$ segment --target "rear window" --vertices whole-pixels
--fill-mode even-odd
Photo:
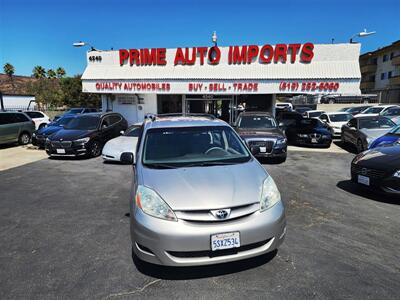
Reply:
[[[27,116],[23,114],[19,113],[15,113],[17,114],[14,114],[14,117],[16,121],[16,123],[23,122],[28,122],[29,120]]]
[[[308,113],[310,118],[314,118],[318,117],[324,113],[322,112],[310,112]]]
[[[34,118],[42,118],[45,116],[41,113],[39,112],[35,112],[27,111],[29,112],[25,112],[29,117]]]
[[[390,120],[386,118],[378,118],[376,119],[360,119],[359,122],[360,126],[358,127],[361,129],[366,129],[391,128],[395,126],[395,123],[394,123]]]

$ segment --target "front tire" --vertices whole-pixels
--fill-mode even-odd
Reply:
[[[18,143],[21,145],[25,145],[29,144],[31,137],[29,133],[25,132],[21,133],[18,139]]]
[[[89,153],[89,157],[97,157],[101,155],[102,147],[101,148],[101,143],[99,141],[95,140],[96,141],[93,141],[91,146],[90,147]]]

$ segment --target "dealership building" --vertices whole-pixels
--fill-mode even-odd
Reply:
[[[234,122],[237,115],[237,108],[242,106],[248,109],[267,111],[273,113],[277,95],[313,94],[360,94],[360,69],[359,64],[360,44],[315,44],[309,42],[301,44],[251,45],[221,47],[216,45],[208,47],[133,49],[123,49],[107,51],[92,50],[87,53],[87,66],[82,76],[83,91],[101,94],[103,111],[121,112],[130,124],[142,121],[146,114],[179,113],[211,113],[229,122]]]

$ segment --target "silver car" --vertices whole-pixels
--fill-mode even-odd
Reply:
[[[131,235],[133,255],[140,260],[161,265],[180,266],[207,265],[245,259],[273,251],[283,242],[286,230],[285,210],[277,187],[273,179],[251,154],[235,131],[226,123],[220,120],[206,117],[163,117],[157,116],[145,121],[139,140],[135,160],[131,152],[122,153],[121,160],[126,163],[131,162],[135,163],[130,201]]]

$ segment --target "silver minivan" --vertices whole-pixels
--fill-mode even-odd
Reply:
[[[133,163],[133,178],[130,202],[130,224],[133,256],[137,259],[156,264],[171,266],[188,266],[213,264],[245,259],[273,251],[283,242],[286,230],[285,210],[277,187],[273,179],[252,155],[235,131],[226,122],[205,116],[200,117],[188,116],[153,116],[143,123],[135,155],[131,153],[122,153],[121,160],[126,163]]]

